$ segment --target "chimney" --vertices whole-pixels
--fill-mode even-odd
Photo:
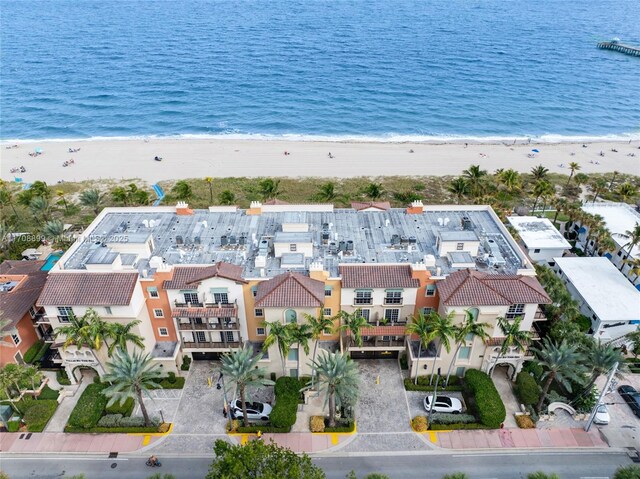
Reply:
[[[415,200],[417,201],[413,201],[409,207],[407,207],[406,212],[408,214],[422,214],[424,210],[424,206],[421,200]]]
[[[250,207],[247,211],[247,215],[261,215],[262,209],[262,203],[258,201],[253,201],[250,203]]]
[[[185,202],[181,201],[176,204],[176,214],[180,216],[189,215],[193,215],[194,211],[193,210],[188,208],[188,204]]]
[[[324,271],[322,261],[315,261],[310,264],[309,271],[309,277],[316,280],[323,281],[329,277],[329,273]]]

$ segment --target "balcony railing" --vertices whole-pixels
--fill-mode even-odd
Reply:
[[[177,302],[176,300],[175,305],[175,307],[204,307],[204,303],[196,302]]]
[[[220,342],[182,342],[183,349],[221,349],[240,348],[240,342],[226,342],[228,343]]]
[[[400,340],[396,339],[385,340],[381,338],[378,339],[373,339],[363,340],[362,347],[379,347],[383,348],[390,347],[405,347],[405,339]],[[349,348],[359,348],[359,346],[352,341]]]
[[[181,330],[239,330],[240,328],[239,323],[234,322],[234,323],[225,324],[215,323],[197,323],[192,321],[188,323],[179,322],[177,327]]]
[[[373,299],[371,298],[354,298],[354,305],[372,305],[373,303]]]
[[[50,333],[44,333],[46,334],[42,334],[42,340],[45,342],[49,343],[53,343],[55,340],[55,335]]]
[[[403,303],[403,298],[386,298],[385,296],[383,304],[386,305],[402,305]]]
[[[541,308],[538,308],[535,313],[534,316],[534,321],[546,321],[547,319],[546,315],[544,313]]]
[[[201,307],[212,308],[237,308],[237,302],[227,303],[220,302],[220,303],[204,301],[206,302],[182,302],[174,301],[175,307],[196,307],[203,308]]]
[[[50,324],[51,320],[50,317],[48,317],[42,314],[38,315],[36,315],[33,319],[33,320],[35,323],[36,324]]]

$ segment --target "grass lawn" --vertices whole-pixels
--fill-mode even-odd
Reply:
[[[557,222],[564,222],[569,221],[570,218],[566,215],[562,213],[560,213],[557,218]],[[553,221],[553,219],[555,216],[555,211],[546,211],[545,213],[545,217]],[[556,222],[556,227],[559,225]]]

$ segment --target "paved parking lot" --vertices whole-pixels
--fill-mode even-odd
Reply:
[[[424,400],[426,396],[432,394],[432,393],[417,391],[408,391],[406,392],[409,404],[411,419],[419,415],[426,416],[427,412],[424,407]],[[466,413],[466,406],[461,392],[443,392],[438,394],[438,396],[445,396],[458,398],[463,404],[463,413]]]
[[[640,419],[635,416],[630,408],[618,393],[616,389],[621,385],[626,384],[633,386],[636,390],[640,391],[640,375],[636,374],[625,374],[624,379],[619,379],[618,383],[613,392],[607,395],[604,400],[608,407],[611,419],[609,425],[603,426],[594,426],[606,437],[607,441],[611,447],[633,447],[640,448]],[[604,378],[600,378],[598,382],[598,387],[603,387],[604,383]]]

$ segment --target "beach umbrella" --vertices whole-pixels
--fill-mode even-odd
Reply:
[[[42,148],[35,148],[35,152],[37,153],[41,153],[43,152]]]
[[[532,152],[537,153],[539,153],[539,150],[537,149],[532,149]]]

